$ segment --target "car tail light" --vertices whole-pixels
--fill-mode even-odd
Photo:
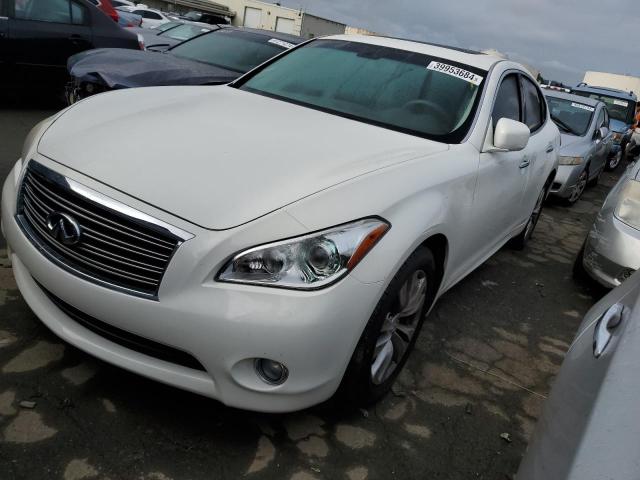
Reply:
[[[99,8],[116,22],[120,21],[119,20],[119,16],[117,11],[112,5],[110,1],[111,0],[100,0],[99,7]]]

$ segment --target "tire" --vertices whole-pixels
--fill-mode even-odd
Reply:
[[[551,184],[551,179],[549,179],[541,191],[527,223],[521,233],[519,234],[510,241],[510,246],[517,250],[523,250],[532,236],[541,215],[545,201],[548,195]]]
[[[585,168],[579,177],[575,187],[572,193],[569,197],[565,199],[566,204],[570,206],[574,204],[581,198],[588,183],[589,173],[588,168]]]
[[[594,187],[598,185],[603,172],[606,167],[606,163],[600,170],[598,174],[592,179],[588,181],[587,186],[588,187]]]
[[[622,161],[623,157],[623,151],[621,148],[621,150],[617,152],[614,156],[607,159],[606,166],[606,170],[611,171],[615,170],[619,165]]]
[[[575,280],[584,281],[590,278],[584,267],[584,262],[583,264],[586,242],[586,238],[574,262],[572,273]]]
[[[339,388],[331,402],[334,407],[349,408],[369,405],[377,401],[387,393],[406,362],[417,340],[427,312],[434,300],[438,285],[438,281],[433,254],[427,247],[420,247],[408,258],[392,280],[379,301],[364,330],[353,354]],[[426,281],[424,293],[415,296],[421,298],[421,305],[415,305],[415,317],[402,317],[398,311],[401,304],[401,289],[417,278],[422,278]],[[390,326],[389,317],[396,317],[405,329],[413,324],[413,331],[401,353],[391,340],[386,342],[384,347],[380,346],[385,335],[382,328]],[[384,355],[389,349],[398,357],[393,360],[383,375],[380,368],[374,371],[375,365],[384,365],[379,359],[389,357]],[[394,332],[386,336],[399,343],[401,337],[405,337],[405,332],[394,328]],[[403,324],[401,320],[413,319],[412,323]],[[392,347],[386,347],[389,342]]]

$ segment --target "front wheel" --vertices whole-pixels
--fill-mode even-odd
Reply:
[[[614,170],[617,168],[621,161],[623,157],[623,150],[621,149],[613,156],[608,159],[606,165],[606,169],[610,171]]]
[[[580,199],[586,188],[588,181],[589,174],[588,170],[584,169],[580,175],[570,195],[566,200],[569,205],[573,205]]]
[[[375,402],[387,393],[406,362],[413,348],[423,323],[426,312],[434,300],[438,284],[434,258],[430,250],[425,247],[419,247],[407,260],[393,279],[382,296],[369,320],[354,352],[335,398],[344,406],[364,406]]]

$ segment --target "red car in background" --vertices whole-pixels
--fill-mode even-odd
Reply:
[[[120,21],[119,20],[119,14],[111,4],[110,0],[88,0],[95,5],[106,14],[110,17],[116,22]]]

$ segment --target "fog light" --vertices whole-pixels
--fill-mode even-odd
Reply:
[[[263,381],[271,385],[279,385],[285,382],[288,376],[288,370],[283,364],[273,360],[262,358],[260,358],[255,360],[254,366],[257,374]]]

